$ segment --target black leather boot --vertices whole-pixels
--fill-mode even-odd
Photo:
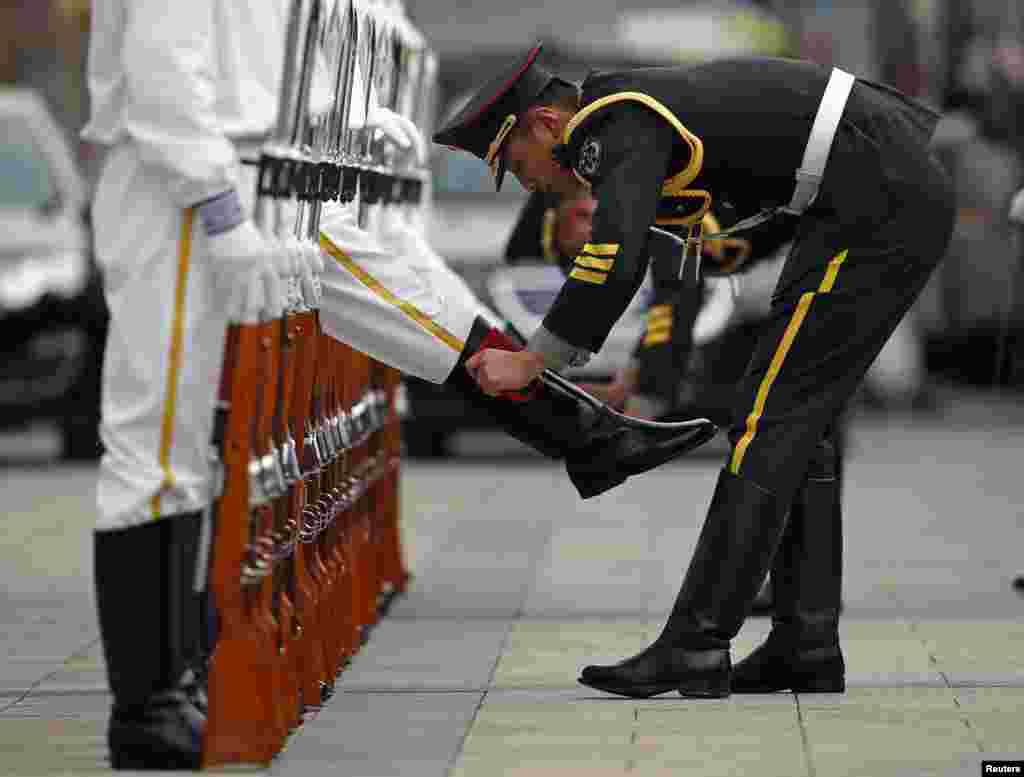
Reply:
[[[210,654],[204,649],[207,612],[206,601],[207,591],[199,592],[194,591],[202,526],[202,514],[198,512],[175,516],[167,521],[172,549],[180,555],[181,579],[176,583],[181,586],[184,611],[182,622],[182,647],[187,668],[183,687],[194,706],[205,716],[208,710],[207,687],[207,664]]]
[[[764,693],[785,690],[797,692],[841,692],[845,690],[845,665],[839,642],[838,625],[841,603],[842,541],[840,483],[837,453],[832,441],[822,441],[811,463],[808,475],[798,492],[790,511],[790,517],[772,568],[776,605],[771,631],[766,641],[735,667],[732,683],[733,691],[739,693]]]
[[[95,584],[100,628],[113,704],[108,729],[111,764],[116,769],[197,769],[200,765],[205,718],[190,701],[184,682],[188,665],[185,647],[189,608],[185,600],[191,584],[189,566],[179,545],[174,544],[174,522],[183,516],[176,516],[133,527],[94,533]]]
[[[586,666],[578,680],[584,685],[624,696],[647,697],[675,690],[688,697],[721,698],[729,695],[731,667],[729,645],[742,624],[762,582],[784,528],[785,512],[772,492],[725,470],[721,471],[709,511],[681,589],[665,627],[656,641],[640,654],[613,666]]]
[[[518,351],[516,343],[481,319],[477,318],[458,362],[444,385],[458,392],[470,405],[488,414],[510,435],[550,458],[564,460],[568,476],[584,500],[597,495],[622,483],[629,477],[657,467],[709,441],[718,429],[711,423],[683,432],[676,430],[646,430],[625,427],[612,416],[601,414],[572,397],[561,394],[542,385],[536,388],[530,398],[519,401],[489,396],[483,393],[464,367],[465,361],[482,348],[495,347]]]

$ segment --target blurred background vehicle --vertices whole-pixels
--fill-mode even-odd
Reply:
[[[98,434],[99,374],[106,318],[98,276],[91,254],[86,219],[85,188],[68,143],[40,95],[31,89],[0,89],[0,236],[0,317],[5,335],[0,373],[0,425],[9,429],[41,420],[55,421],[59,429],[60,456],[71,459],[95,459],[100,451]]]

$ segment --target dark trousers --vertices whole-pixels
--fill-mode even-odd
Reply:
[[[945,252],[952,230],[955,203],[947,176],[922,143],[892,143],[893,166],[867,146],[878,141],[855,133],[841,139],[844,151],[825,173],[828,188],[801,220],[793,248],[785,264],[747,369],[738,385],[733,405],[728,470],[774,492],[782,503],[790,503],[804,476],[814,447],[832,426],[890,335],[916,299]],[[872,167],[858,169],[856,148],[875,156]]]

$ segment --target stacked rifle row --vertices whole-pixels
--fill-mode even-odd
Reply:
[[[219,632],[208,666],[208,715],[203,765],[270,762],[306,714],[329,698],[340,671],[359,649],[389,598],[406,586],[398,521],[399,424],[395,410],[398,373],[321,333],[315,294],[297,280],[289,290],[287,311],[280,318],[232,325],[228,330],[212,450],[222,482],[206,541],[208,580],[197,580],[197,589],[208,584],[218,616]],[[290,11],[277,126],[260,154],[256,222],[265,232],[301,250],[318,252],[320,208],[331,199],[362,208],[377,205],[417,206],[423,196],[425,170],[397,169],[363,124],[351,121],[353,110],[365,118],[372,98],[426,130],[437,62],[393,2],[293,0]],[[316,105],[319,94],[333,96],[326,107]]]

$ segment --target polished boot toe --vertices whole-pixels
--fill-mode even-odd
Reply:
[[[201,766],[202,745],[205,717],[198,712],[181,689],[154,694],[139,708],[114,707],[108,727],[108,741],[113,769],[163,770],[197,769]]]
[[[614,456],[618,464],[618,468],[630,475],[639,474],[676,458],[697,448],[711,440],[717,432],[717,427],[709,421],[683,431],[626,429],[623,434],[614,440]]]
[[[841,650],[837,645],[808,648],[797,648],[770,638],[737,664],[732,673],[732,691],[736,693],[768,693],[780,691],[791,691],[797,693],[841,693],[845,691],[845,664]]]
[[[684,430],[621,428],[610,436],[598,438],[591,444],[567,457],[566,464],[567,473],[583,498],[594,496],[622,483],[630,476],[643,473],[668,462],[705,444],[715,436],[717,428],[712,422],[706,422]]]
[[[729,695],[730,658],[728,648],[696,649],[660,646],[656,643],[638,655],[614,665],[607,666],[593,665],[584,668],[578,680],[583,685],[606,692],[634,698],[646,698],[675,690],[684,696],[702,698],[721,698]]]

